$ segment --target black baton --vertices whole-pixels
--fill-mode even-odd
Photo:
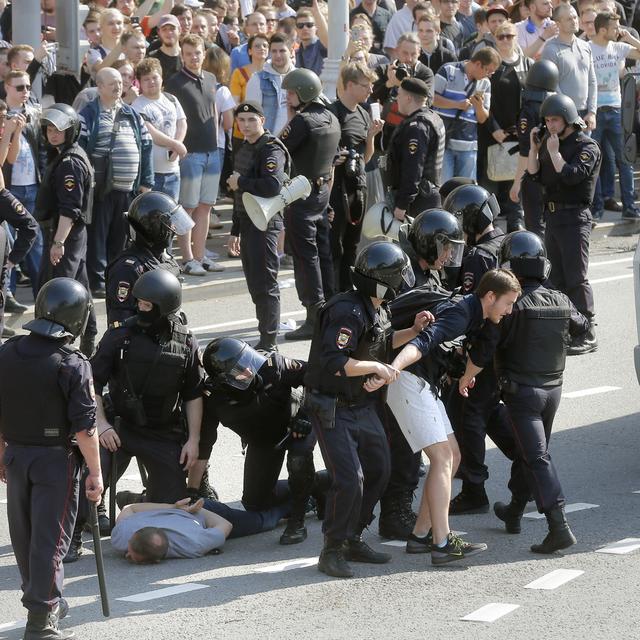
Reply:
[[[109,483],[109,513],[110,527],[112,530],[115,525],[116,513],[116,493],[117,471],[117,450],[116,452],[112,452],[111,457]],[[113,428],[116,434],[119,435],[120,418],[118,415],[114,420],[114,426]]]
[[[110,617],[110,611],[105,577],[100,534],[99,528],[96,502],[90,501],[90,510],[89,515],[94,544],[94,551],[102,608],[103,616]]]

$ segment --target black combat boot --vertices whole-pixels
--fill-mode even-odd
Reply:
[[[510,503],[506,504],[502,502],[498,502],[494,503],[493,509],[496,516],[505,523],[505,528],[508,533],[517,534],[521,533],[521,519],[527,503],[526,499],[517,498],[512,496]]]
[[[413,491],[406,491],[401,493],[397,493],[390,496],[384,496],[381,500],[381,508],[378,528],[380,536],[387,539],[407,540],[415,525],[417,516],[412,509]]]
[[[549,532],[541,544],[535,544],[531,546],[531,551],[535,553],[546,554],[550,554],[556,551],[564,549],[576,544],[576,539],[568,525],[563,507],[557,507],[545,512],[545,516],[549,527]]]
[[[308,306],[306,318],[303,324],[296,329],[285,333],[284,336],[285,340],[293,341],[296,340],[308,340],[313,337],[315,324],[319,309],[322,307],[323,303],[320,303]]]
[[[596,351],[598,347],[598,344],[595,332],[595,323],[591,319],[589,329],[585,333],[573,338],[567,350],[567,355],[573,356],[574,355],[582,355]]]
[[[367,543],[362,540],[362,534],[345,542],[344,558],[348,561],[377,564],[384,564],[390,561],[392,557],[390,554],[378,552],[374,551]]]
[[[208,464],[202,477],[199,489],[199,496],[206,499],[210,499],[218,501],[219,497],[218,492],[211,485],[209,481]]]
[[[83,553],[82,540],[82,535],[83,523],[76,522],[72,535],[70,545],[66,554],[62,561],[65,564],[76,562]]]
[[[108,516],[104,500],[104,497],[97,507],[99,529],[100,535],[104,537],[106,536],[110,536],[111,530],[111,525],[109,516]]]
[[[449,515],[478,514],[489,512],[489,502],[484,488],[484,484],[476,484],[463,481],[461,492],[450,501],[449,510]]]
[[[121,511],[126,506],[130,504],[135,504],[144,502],[145,495],[146,495],[144,491],[140,493],[125,490],[116,493],[116,504]]]
[[[325,542],[319,558],[318,566],[318,570],[332,577],[347,578],[353,577],[354,573],[346,561],[344,555],[344,541],[332,539],[325,536]]]
[[[285,545],[297,544],[303,542],[307,537],[307,531],[304,522],[308,499],[311,494],[315,478],[315,471],[312,453],[297,455],[290,453],[287,458],[287,467],[289,475],[288,481],[291,494],[292,507],[290,516],[286,527],[280,539],[280,544]]]
[[[72,631],[60,631],[58,625],[58,606],[52,611],[43,613],[37,612],[29,612],[23,640],[70,640],[76,637]]]

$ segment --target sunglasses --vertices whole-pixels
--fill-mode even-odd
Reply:
[[[311,28],[315,27],[315,23],[313,22],[302,22],[300,23],[296,23],[296,27],[300,29],[305,28]]]
[[[502,34],[496,37],[499,40],[510,40],[515,38],[516,37],[515,34]]]
[[[8,85],[13,87],[17,92],[22,92],[26,90],[30,90],[32,85],[28,84],[22,84],[20,85]]]

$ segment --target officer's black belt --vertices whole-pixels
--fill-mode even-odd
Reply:
[[[563,210],[579,210],[584,209],[587,205],[580,203],[562,203],[550,201],[545,204],[546,208],[552,213],[554,213]]]
[[[343,396],[336,396],[336,406],[342,408],[349,408],[362,407],[366,406],[367,402],[363,401],[357,402],[351,401]],[[328,396],[332,394],[327,394],[319,390],[315,389],[309,389],[310,392],[315,394]]]

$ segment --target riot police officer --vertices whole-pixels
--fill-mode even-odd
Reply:
[[[517,445],[517,461],[513,466],[509,488],[513,496],[509,504],[497,503],[493,507],[497,517],[504,521],[508,532],[519,533],[521,519],[529,494],[533,495],[539,512],[545,514],[550,531],[542,543],[531,547],[534,553],[550,553],[574,545],[576,540],[568,526],[564,511],[565,500],[557,473],[548,451],[548,445],[554,418],[561,398],[566,351],[569,335],[588,331],[589,320],[577,312],[566,295],[543,285],[549,269],[544,247],[538,236],[528,231],[518,231],[508,235],[502,244],[500,256],[501,266],[512,270],[521,282],[522,293],[515,305],[512,314],[504,320],[500,329],[495,356],[495,366]],[[463,396],[467,391],[470,381],[489,360],[485,349],[485,358],[471,350],[464,376],[460,379],[459,388]]]
[[[81,460],[72,446],[73,437],[88,467],[88,475],[85,485],[86,499],[98,501],[103,490],[95,420],[96,406],[90,366],[85,356],[71,346],[71,342],[84,332],[92,300],[82,284],[68,278],[56,278],[40,288],[35,305],[35,318],[24,326],[31,334],[13,338],[0,347],[0,412],[2,426],[0,436],[0,478],[7,483],[9,531],[16,559],[22,577],[23,604],[29,613],[24,637],[28,640],[75,637],[58,629],[58,621],[66,615],[68,606],[62,595],[64,569],[61,560],[68,547],[77,512]],[[31,400],[34,392],[38,395],[38,402]]]
[[[279,266],[278,249],[278,238],[283,228],[282,214],[278,212],[269,220],[264,231],[258,229],[248,216],[242,201],[243,194],[247,193],[264,198],[272,198],[280,193],[290,171],[290,157],[282,142],[264,129],[265,117],[261,106],[253,102],[242,102],[235,110],[236,122],[245,139],[234,154],[234,171],[227,181],[228,186],[234,193],[234,211],[230,242],[230,250],[237,250],[238,241],[243,269],[251,297],[256,309],[260,339],[256,348],[268,352],[276,348],[278,328],[280,321],[280,294],[277,279]]]
[[[39,276],[39,287],[54,277],[68,277],[76,280],[88,290],[89,286],[86,265],[87,241],[86,225],[91,223],[93,199],[94,173],[92,165],[85,152],[77,143],[80,131],[80,119],[74,109],[67,104],[56,103],[44,111],[40,120],[43,138],[47,142],[48,162],[36,199],[36,217],[42,225],[44,233],[44,246]],[[97,332],[96,314],[91,305],[90,317],[80,344],[81,351],[89,358],[93,354]]]
[[[311,425],[302,406],[302,385],[307,366],[305,361],[287,358],[273,352],[266,358],[241,340],[229,337],[215,339],[207,345],[203,355],[204,366],[208,376],[204,399],[204,416],[198,464],[209,460],[219,423],[239,434],[245,447],[244,480],[242,503],[248,511],[262,511],[290,498],[292,507],[287,526],[279,542],[285,545],[302,542],[307,536],[304,520],[307,501],[314,488],[315,471],[313,460],[313,451],[316,440],[311,431]],[[287,453],[288,486],[282,486],[278,478]],[[326,484],[326,474],[318,475],[318,482]],[[197,476],[192,486],[199,486]]]
[[[505,408],[501,401],[494,368],[490,364],[477,376],[475,386],[469,390],[468,397],[462,397],[454,386],[445,405],[461,451],[461,462],[458,475],[462,476],[462,491],[450,501],[449,514],[454,515],[488,512],[489,503],[484,486],[488,474],[485,462],[485,440],[487,433],[510,460],[515,457],[515,448]],[[496,197],[480,186],[468,184],[457,187],[445,199],[443,206],[461,220],[468,248],[462,260],[461,273],[462,293],[467,294],[473,292],[485,273],[497,267],[500,248],[505,236],[501,229],[494,228],[493,223],[499,213],[499,207]],[[473,342],[467,339],[463,348],[470,348]]]
[[[177,315],[181,305],[181,286],[177,278],[165,269],[155,269],[140,276],[133,288],[132,294],[137,301],[138,313],[120,326],[107,330],[92,360],[97,396],[97,423],[100,439],[103,468],[109,470],[111,455],[117,455],[118,476],[124,471],[133,455],[142,462],[148,473],[147,496],[150,502],[174,502],[186,496],[186,472],[197,460],[202,411],[203,372],[198,354],[197,340]],[[103,391],[108,383],[111,407],[108,417],[104,407]],[[105,484],[114,482],[118,479],[105,478]]]
[[[550,60],[538,60],[530,68],[527,74],[524,90],[522,94],[522,104],[517,123],[517,130],[519,154],[517,171],[509,197],[516,202],[521,199],[524,212],[525,228],[544,238],[544,204],[541,184],[533,180],[525,171],[530,148],[530,131],[541,123],[540,107],[546,98],[556,93],[559,79],[558,67]]]
[[[321,100],[322,85],[318,76],[308,69],[295,69],[285,76],[281,85],[287,92],[287,100],[291,119],[280,136],[291,156],[293,164],[293,176],[302,175],[309,179],[313,192],[305,199],[296,201],[285,210],[285,225],[287,240],[293,256],[295,280],[298,297],[307,310],[305,322],[297,329],[284,334],[287,340],[311,339],[317,314],[324,301],[332,295],[334,279],[329,234],[329,225],[326,212],[329,201],[333,161],[337,154],[341,132],[339,123],[335,116]]]
[[[386,158],[386,170],[394,203],[394,216],[403,221],[406,215],[413,217],[426,209],[439,207],[441,203],[439,191],[446,136],[443,122],[439,115],[432,111],[429,107],[433,98],[433,92],[426,83],[418,78],[404,78],[398,91],[397,103],[399,112],[407,117],[395,129],[391,139],[389,152]]]
[[[139,195],[131,203],[127,215],[133,238],[128,247],[114,260],[108,266],[106,272],[106,299],[107,319],[110,327],[117,326],[137,313],[136,299],[132,292],[135,284],[141,275],[154,269],[161,268],[178,277],[180,273],[180,267],[167,251],[171,246],[175,235],[184,235],[193,225],[193,221],[183,208],[169,196],[160,192],[151,191]]]
[[[397,245],[387,242],[374,242],[362,250],[356,258],[353,274],[355,290],[338,294],[325,304],[320,312],[311,346],[308,369],[305,379],[308,412],[333,484],[328,491],[323,529],[325,540],[318,564],[319,570],[333,577],[352,577],[353,573],[346,560],[384,564],[390,560],[390,555],[373,551],[362,539],[362,532],[373,520],[373,509],[387,483],[390,463],[386,436],[378,414],[382,397],[377,393],[368,391],[365,384],[372,373],[387,381],[394,380],[395,372],[386,365],[392,346],[396,348],[416,335],[426,321],[426,313],[416,315],[413,328],[393,333],[386,304],[403,288],[414,284],[414,277],[408,257]]]
[[[458,256],[462,256],[463,234],[456,218],[445,210],[432,209],[419,214],[410,225],[403,225],[399,234],[400,246],[410,258],[416,281],[414,292],[422,294],[431,302],[435,299],[446,300],[452,295],[442,286],[441,275],[444,265],[451,263],[451,255],[454,251]],[[389,481],[380,502],[379,534],[384,538],[406,540],[415,526],[416,516],[412,509],[413,495],[419,483],[421,460],[421,453],[413,453],[400,429],[395,416],[385,405],[383,416],[385,429],[390,446],[391,466]],[[409,326],[418,307],[425,308],[426,299],[422,298],[407,311],[405,302],[407,298],[403,296],[397,298],[390,303],[393,327],[397,329]]]
[[[566,294],[578,310],[591,321],[589,330],[575,339],[568,350],[568,355],[581,355],[598,349],[595,332],[593,292],[588,280],[589,244],[592,217],[590,209],[595,191],[601,160],[601,152],[598,144],[581,130],[587,127],[580,117],[572,99],[564,95],[557,94],[546,98],[541,107],[541,116],[545,121],[547,132],[542,138],[539,127],[532,129],[530,138],[531,146],[527,167],[528,173],[542,184],[544,191],[546,227],[545,234],[545,243],[551,266],[550,279],[557,288]]]

